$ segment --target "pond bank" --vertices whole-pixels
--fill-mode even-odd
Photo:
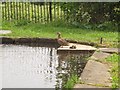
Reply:
[[[38,44],[42,42],[44,43],[48,42],[49,43],[56,43],[57,45],[57,38],[53,39],[54,38],[16,38],[4,37],[0,37],[0,39],[3,41],[0,43],[5,44],[16,44],[20,43],[18,44],[27,43],[33,43]],[[95,43],[84,42],[80,42],[73,40],[66,40],[71,43],[75,43],[87,45],[94,46],[97,44]]]
[[[108,90],[112,90],[111,85],[112,87],[112,77],[110,73],[110,67],[108,63],[104,63],[104,61],[103,60],[112,55],[110,54],[113,53],[120,53],[115,49],[107,48],[107,51],[105,52],[101,50],[103,49],[98,49],[101,51],[97,52],[97,51],[91,56],[89,61],[87,63],[82,73],[81,72],[80,81],[81,83],[75,85],[74,88],[107,88]],[[110,52],[107,52],[108,51]]]

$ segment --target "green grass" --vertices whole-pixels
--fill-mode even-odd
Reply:
[[[111,66],[111,71],[110,71],[112,78],[112,88],[118,88],[120,83],[119,81],[118,72],[119,71],[118,68],[119,68],[118,64],[119,60],[118,62],[119,58],[118,60],[119,56],[118,54],[111,54],[113,55],[109,57],[105,60],[108,61],[110,63],[112,67]]]
[[[68,80],[66,84],[65,83],[64,88],[71,90],[74,86],[77,82],[78,84],[79,79],[78,76],[73,74],[72,76],[71,74],[71,76]]]
[[[112,47],[117,47],[118,36],[118,32],[117,31],[109,30],[100,30],[96,29],[94,30],[90,29],[86,29],[78,28],[65,24],[63,23],[65,22],[60,22],[62,21],[47,24],[33,23],[26,24],[25,20],[24,22],[23,20],[22,24],[18,23],[13,22],[15,21],[9,22],[4,22],[3,20],[2,25],[2,29],[9,29],[13,32],[11,34],[3,35],[1,36],[15,37],[13,38],[24,37],[33,37],[50,38],[56,38],[57,36],[56,37],[56,32],[60,32],[62,33],[62,37],[66,39],[77,40],[77,41],[86,42],[90,42],[99,43],[101,37],[103,37],[103,44],[110,45]]]

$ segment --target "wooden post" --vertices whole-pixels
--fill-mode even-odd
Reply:
[[[24,2],[25,6],[25,19],[27,20],[28,19],[27,12],[27,4],[26,3],[28,2]]]
[[[47,22],[49,22],[49,14],[48,7],[49,5],[50,4],[46,3],[46,10],[47,18]]]
[[[103,38],[101,36],[100,40],[100,44],[104,43],[103,42]]]
[[[37,22],[36,18],[37,19],[36,17],[36,12],[37,14],[36,10],[37,12],[36,7],[36,5],[34,3],[34,13],[35,23]]]
[[[7,20],[7,10],[6,1],[5,4],[5,20]]]
[[[59,1],[57,4],[57,10],[58,8],[57,13],[58,17],[57,15],[58,19],[59,19],[60,12],[58,11],[60,10],[59,5]]]
[[[54,21],[56,18],[56,5],[54,1]]]
[[[24,19],[24,2],[22,2],[22,19]]]
[[[49,2],[49,11],[50,17],[50,21],[52,21],[52,4],[53,3]]]
[[[5,7],[2,7],[2,15],[2,20],[4,20],[4,11]],[[2,3],[2,6],[4,5],[3,1]]]
[[[10,9],[11,15],[11,19],[13,19],[13,14],[12,5],[12,1],[10,4]]]
[[[17,14],[16,18],[18,21],[18,14],[19,16],[18,12],[19,8],[18,10],[18,2],[16,2],[16,16]]]
[[[34,11],[33,6],[34,4],[31,5],[32,11],[32,21],[34,21],[33,16]]]
[[[21,21],[21,10],[22,12],[21,7],[21,2],[19,2],[19,18]]]
[[[46,20],[45,21],[46,17],[45,12],[45,7],[46,3],[44,3],[44,9],[43,7],[44,15],[44,24]]]
[[[39,6],[41,5],[37,5],[37,20],[39,23],[39,16],[40,18],[39,13],[40,13],[39,10]]]
[[[8,14],[8,22],[10,19],[10,10],[9,5],[10,7],[10,2],[7,2]]]
[[[40,5],[40,9],[41,17],[41,22],[43,22],[42,10],[42,5]]]
[[[28,19],[30,22],[30,3],[28,1]]]

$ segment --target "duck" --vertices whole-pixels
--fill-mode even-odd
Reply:
[[[69,41],[68,43],[65,39],[61,38],[61,33],[59,32],[57,32],[58,38],[57,37],[57,41],[62,47],[65,46],[69,46]]]
[[[71,47],[70,45],[70,49],[76,49],[76,45],[72,45]]]

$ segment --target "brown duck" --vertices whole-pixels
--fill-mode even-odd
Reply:
[[[69,44],[65,39],[61,38],[61,33],[59,32],[57,32],[58,38],[57,37],[57,41],[62,47],[65,46],[69,46]]]

